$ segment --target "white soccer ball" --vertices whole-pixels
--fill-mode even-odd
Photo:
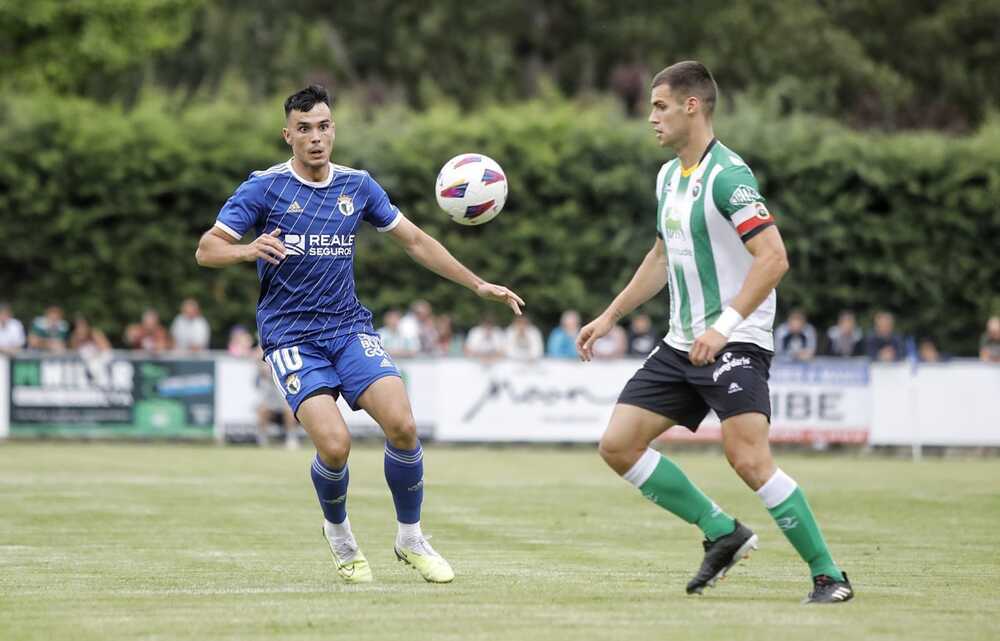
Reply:
[[[438,204],[455,222],[465,225],[479,225],[490,221],[500,213],[505,203],[508,191],[508,185],[505,173],[497,162],[485,155],[476,153],[465,153],[454,157],[444,164],[438,175],[436,183],[436,196]]]

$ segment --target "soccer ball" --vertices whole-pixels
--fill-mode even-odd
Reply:
[[[505,203],[508,191],[507,178],[497,162],[483,154],[467,153],[456,156],[445,163],[438,175],[436,183],[436,196],[438,204],[455,222],[465,225],[479,225],[490,221],[500,213]]]

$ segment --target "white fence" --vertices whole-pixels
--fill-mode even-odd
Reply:
[[[879,445],[1000,446],[1000,367],[969,361],[913,366],[909,364],[873,364],[850,360],[820,360],[807,364],[776,364],[771,368],[772,440],[795,442],[840,442]],[[594,442],[600,438],[621,387],[642,362],[634,360],[587,363],[548,359],[533,363],[503,361],[488,365],[466,359],[400,360],[419,431],[438,440],[458,442]],[[213,429],[204,434],[219,439],[254,430],[256,362],[214,354]],[[15,421],[18,411],[11,390],[31,398],[16,386],[30,384],[31,378],[12,379],[13,364],[0,358],[0,437],[29,435],[33,432]],[[678,427],[666,433],[669,440],[718,440],[719,424],[712,414],[694,435]],[[353,412],[340,402],[350,428],[359,433],[377,433],[377,426],[362,412]],[[85,376],[55,383],[79,387],[97,384]],[[139,436],[155,435],[156,415],[147,420]],[[78,398],[84,395],[48,390],[51,399]],[[53,435],[74,435],[70,425]],[[198,431],[188,430],[184,437],[197,437]],[[102,437],[116,432],[95,432]],[[185,371],[172,361],[174,370]]]

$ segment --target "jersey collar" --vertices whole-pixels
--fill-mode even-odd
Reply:
[[[335,170],[333,163],[329,163],[329,172],[327,177],[324,181],[318,182],[309,181],[296,173],[292,163],[292,159],[288,159],[287,166],[292,176],[305,185],[316,188],[324,188],[329,186],[334,178]]]
[[[682,177],[689,177],[697,170],[700,165],[709,154],[712,149],[717,142],[717,138],[713,137],[714,138],[710,141],[698,162],[693,166],[689,168],[680,167]]]

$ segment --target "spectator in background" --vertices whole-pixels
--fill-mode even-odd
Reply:
[[[506,345],[506,337],[503,331],[496,325],[492,314],[485,314],[480,323],[469,331],[464,347],[465,356],[489,361],[498,359],[504,356]]]
[[[865,353],[871,359],[883,362],[891,362],[901,360],[905,355],[905,345],[901,336],[895,333],[894,326],[894,316],[888,311],[877,311],[874,317],[873,332],[867,339],[865,343]]]
[[[817,340],[815,328],[808,322],[805,313],[801,310],[797,309],[792,311],[786,321],[777,327],[774,333],[775,353],[776,358],[787,360],[793,360],[802,362],[811,360],[815,356]]]
[[[527,315],[515,316],[505,333],[506,342],[505,351],[506,357],[517,360],[526,361],[532,361],[541,358],[544,353],[544,344],[541,332],[537,327],[533,325]]]
[[[947,359],[939,352],[934,340],[928,337],[924,337],[918,342],[917,357],[920,362],[928,363],[941,362]]]
[[[148,308],[143,313],[141,323],[129,325],[126,329],[125,336],[125,343],[129,348],[154,353],[164,352],[170,348],[170,338],[168,332],[161,323],[156,309]]]
[[[51,306],[46,309],[45,314],[34,319],[28,338],[29,348],[52,352],[63,352],[66,348],[70,327],[64,317],[62,309],[58,306]]]
[[[194,298],[186,298],[181,305],[180,312],[172,322],[170,329],[174,349],[183,352],[200,352],[208,349],[210,338],[210,327],[208,322],[201,313],[199,303]]]
[[[23,325],[18,319],[13,317],[10,306],[4,302],[0,302],[0,354],[10,355],[21,350],[24,346],[26,338]]]
[[[377,330],[384,349],[394,358],[406,358],[416,356],[420,351],[420,344],[418,327],[414,325],[410,331],[403,331],[402,315],[398,309],[390,309],[383,316],[383,325]]]
[[[656,334],[653,330],[650,315],[641,313],[634,316],[630,323],[627,338],[627,354],[630,356],[640,356],[645,357],[651,352],[658,343],[661,337]]]
[[[407,336],[416,337],[419,344],[418,353],[429,355],[433,353],[437,342],[436,329],[431,304],[425,300],[419,299],[412,303],[408,313],[400,319],[400,331]]]
[[[864,345],[862,332],[857,326],[854,313],[845,309],[839,313],[837,324],[827,329],[827,343],[825,353],[830,356],[845,357],[855,357],[864,355]]]
[[[575,343],[576,337],[580,329],[580,318],[578,312],[574,310],[567,310],[562,313],[559,326],[552,330],[547,341],[546,352],[549,357],[558,358],[578,358]]]
[[[437,332],[437,341],[434,353],[437,356],[461,356],[463,353],[463,337],[454,331],[451,317],[445,313],[435,318],[435,324]]]
[[[625,329],[616,323],[609,332],[595,341],[592,347],[593,358],[607,360],[620,358],[625,355],[627,348],[627,335]]]
[[[298,449],[299,445],[297,433],[298,426],[294,415],[283,395],[276,385],[270,365],[264,359],[263,351],[259,347],[251,352],[256,356],[258,371],[256,382],[256,388],[258,400],[257,409],[257,433],[256,438],[258,446],[264,447],[268,445],[271,428],[276,422],[281,424],[286,449]]]
[[[982,362],[1000,363],[1000,316],[991,316],[987,321],[985,331],[981,338],[979,355]]]
[[[111,348],[110,342],[102,331],[92,326],[84,316],[78,314],[74,320],[73,330],[69,338],[69,345],[70,349],[80,352],[83,357],[91,357],[103,353],[110,352]]]
[[[254,354],[254,339],[251,333],[247,330],[245,326],[237,324],[231,328],[227,345],[227,353],[231,356],[239,358],[244,358],[249,357]]]

